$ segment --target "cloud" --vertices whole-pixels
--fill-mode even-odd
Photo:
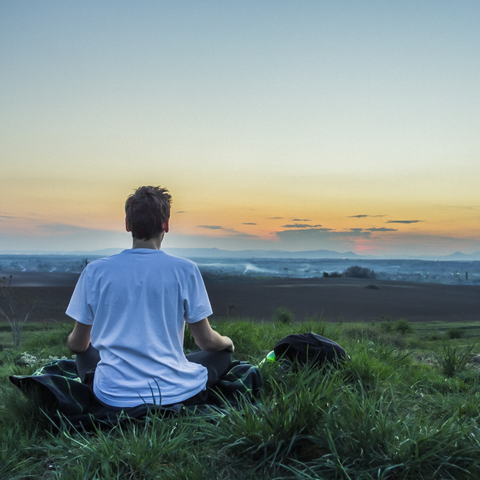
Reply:
[[[436,208],[443,209],[460,209],[465,210],[478,211],[480,210],[480,206],[478,205],[444,205],[440,204],[439,206],[438,204],[433,206]]]
[[[230,235],[229,236],[229,237],[242,238],[260,238],[256,235],[249,234],[245,233],[243,233],[239,232],[241,233],[237,233]]]
[[[239,234],[239,232],[234,229],[230,228],[226,228],[221,226],[215,225],[198,225],[198,227],[213,230],[218,230],[223,231],[229,233],[235,234]]]
[[[354,249],[357,241],[371,238],[371,232],[360,229],[351,229],[347,231],[334,231],[329,228],[309,228],[307,229],[285,230],[277,232],[277,236],[281,248],[296,250],[312,250],[323,249],[339,251]]]
[[[258,225],[255,223],[248,222],[246,223],[241,223],[244,225]]]
[[[409,224],[423,222],[425,221],[421,220],[390,220],[385,223],[392,223],[405,224]]]
[[[361,237],[369,237],[370,235],[371,234],[367,232],[360,228],[350,228],[352,229],[346,231],[340,232],[334,232],[336,233],[344,235],[356,236]]]
[[[224,232],[229,233],[231,237],[248,238],[259,238],[255,235],[247,234],[242,232],[238,232],[237,230],[230,228],[226,228],[221,226],[215,225],[198,225],[198,227],[213,230],[218,230]]]
[[[301,229],[308,228],[317,228],[323,226],[321,225],[300,224],[297,224],[297,223],[295,224],[283,225],[282,228],[297,228]]]
[[[369,228],[365,229],[365,230],[373,232],[385,232],[394,231],[398,231],[398,229],[387,228],[385,227],[381,227],[379,228]]]
[[[307,222],[311,221],[310,219],[306,219],[294,218],[293,221],[298,222]]]
[[[215,237],[204,235],[182,235],[171,232],[166,235],[161,248],[218,248],[228,250],[261,249],[269,249],[278,247],[278,242],[272,241],[250,236],[244,237],[235,235],[215,236]]]
[[[358,215],[349,216],[346,218],[365,218],[369,217],[370,218],[375,218],[384,217],[387,215],[375,215],[362,214]]]
[[[39,230],[48,234],[61,235],[75,235],[81,233],[98,232],[103,230],[96,230],[78,226],[73,225],[56,223],[57,224],[43,224],[38,226]]]
[[[0,218],[14,219],[17,220],[26,220],[30,222],[34,221],[38,221],[38,217],[40,216],[34,213],[29,213],[26,215],[22,215],[20,216],[16,215],[12,215],[4,212],[0,212]]]
[[[184,211],[179,211],[175,212],[177,214],[181,214],[186,212]]]
[[[283,217],[266,217],[266,219],[271,220],[276,220],[283,219]]]
[[[225,228],[220,226],[212,225],[198,225],[198,227],[207,229],[216,230],[225,230]]]

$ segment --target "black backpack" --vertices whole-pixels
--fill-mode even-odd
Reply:
[[[345,350],[337,343],[323,336],[313,333],[307,333],[303,334],[293,334],[286,337],[274,346],[275,358],[279,360],[283,360],[296,361],[300,364],[314,364],[323,365],[329,363],[337,364],[339,362],[344,361],[347,357]]]

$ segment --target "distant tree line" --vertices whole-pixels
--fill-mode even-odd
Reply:
[[[335,272],[329,273],[324,271],[323,276],[326,277],[338,277],[361,278],[375,278],[375,274],[373,270],[355,265],[356,266],[351,266],[346,269],[343,273]]]

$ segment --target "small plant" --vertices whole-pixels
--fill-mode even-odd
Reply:
[[[0,305],[0,315],[4,317],[8,322],[12,331],[14,346],[19,346],[23,327],[38,302],[38,297],[36,296],[29,298],[25,296],[21,290],[11,285],[13,277],[11,274],[8,280],[4,277],[0,280],[1,286],[3,305]]]
[[[294,320],[294,316],[293,312],[289,309],[281,306],[276,309],[273,315],[273,321],[278,322],[286,324],[291,324]]]
[[[392,332],[393,328],[393,324],[390,319],[391,318],[387,318],[387,321],[383,322],[380,323],[380,329],[382,333],[388,333]]]
[[[410,324],[406,319],[400,319],[399,321],[395,323],[395,330],[403,335],[405,335],[413,332],[413,328]]]
[[[15,359],[15,363],[18,365],[23,366],[31,366],[35,365],[38,361],[37,357],[27,352],[23,352]]]
[[[448,329],[445,335],[448,338],[452,340],[455,339],[459,339],[464,337],[464,331],[459,328],[455,327],[453,327]]]
[[[465,370],[468,363],[470,363],[474,355],[472,354],[475,344],[469,346],[464,352],[459,352],[459,346],[457,345],[453,346],[449,344],[443,344],[442,350],[434,350],[433,352],[441,370],[444,375],[449,378],[454,377],[457,373]]]
[[[378,333],[374,326],[366,324],[358,325],[352,324],[354,325],[347,325],[343,327],[342,331],[342,335],[350,339],[361,340],[365,339],[378,338]]]

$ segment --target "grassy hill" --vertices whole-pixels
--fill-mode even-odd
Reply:
[[[152,415],[144,421],[89,432],[55,429],[33,400],[25,397],[6,377],[12,374],[31,374],[39,366],[55,357],[72,357],[65,344],[70,327],[34,325],[24,335],[22,345],[17,349],[6,347],[0,354],[0,478],[75,479],[288,479],[362,479],[479,478],[480,434],[480,379],[477,364],[471,361],[477,350],[478,325],[399,323],[386,320],[376,323],[328,323],[314,319],[291,324],[278,322],[218,321],[214,328],[234,339],[237,357],[258,364],[280,339],[291,333],[316,332],[336,340],[347,350],[351,360],[338,368],[317,368],[279,369],[277,364],[264,363],[261,368],[265,386],[257,406],[244,401],[242,408],[166,417]],[[186,335],[186,350],[194,348],[191,336]]]

